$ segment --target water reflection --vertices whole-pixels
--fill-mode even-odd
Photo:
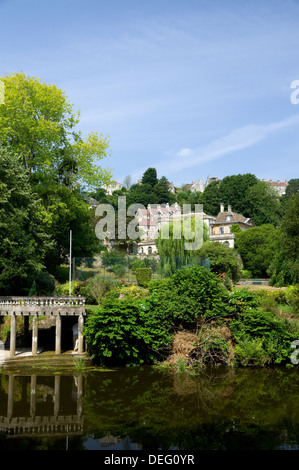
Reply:
[[[173,449],[187,450],[234,449],[299,449],[299,373],[297,369],[253,370],[213,369],[204,371],[196,378],[187,373],[177,374],[149,367],[116,369],[111,371],[96,371],[77,373],[31,374],[5,370],[0,375],[0,449],[53,449],[144,450]]]

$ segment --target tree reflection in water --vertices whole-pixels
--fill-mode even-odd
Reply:
[[[38,373],[31,375],[5,370],[0,375],[0,449],[42,449],[47,450],[70,449],[74,450],[83,449],[143,449],[147,450],[168,449],[190,450],[233,449],[260,449],[299,448],[299,376],[296,368],[258,369],[242,369],[224,368],[204,369],[196,376],[153,367],[109,369],[87,371],[80,373]]]

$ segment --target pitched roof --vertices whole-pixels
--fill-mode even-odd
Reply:
[[[215,224],[224,223],[228,223],[237,222],[242,223],[248,225],[254,225],[250,218],[245,217],[241,214],[230,211],[226,211],[228,212],[219,212],[216,218]],[[227,216],[231,216],[230,220],[227,220]]]

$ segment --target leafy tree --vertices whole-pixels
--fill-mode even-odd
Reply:
[[[214,215],[212,216],[216,216],[219,212],[220,203],[222,202],[221,197],[222,197],[220,191],[220,181],[213,181],[207,186],[206,186],[202,196],[203,211],[207,214]]]
[[[156,243],[160,258],[160,269],[165,276],[174,272],[179,268],[191,262],[199,262],[197,252],[203,242],[208,239],[208,228],[203,222],[201,227],[197,227],[194,216],[190,218],[190,227],[184,225],[184,221],[172,222],[162,225]],[[187,249],[186,244],[191,244],[196,242],[194,249]]]
[[[204,212],[215,216],[219,213],[220,203],[222,203],[226,206],[231,205],[233,212],[239,213],[246,217],[251,218],[256,225],[271,223],[277,226],[282,215],[282,208],[276,193],[273,189],[268,186],[265,182],[259,181],[255,175],[249,173],[247,174],[242,174],[227,176],[220,181],[215,181],[211,183],[206,187],[202,196],[202,200]]]
[[[278,230],[272,224],[263,224],[263,225],[249,229],[249,230],[238,232],[236,235],[235,248],[241,256],[245,269],[250,271],[254,277],[267,277],[269,268],[274,256],[278,252],[279,234]]]
[[[160,204],[167,203],[171,204],[175,202],[176,200],[175,196],[169,189],[169,182],[165,176],[162,176],[154,187],[154,190],[157,196],[157,200],[158,200]]]
[[[148,183],[143,184],[135,184],[131,186],[126,196],[127,204],[129,206],[133,204],[142,204],[145,208],[149,204],[155,204],[160,203],[153,187]]]
[[[51,248],[51,244],[44,227],[43,211],[39,200],[33,192],[24,168],[19,158],[14,154],[0,146],[0,294],[5,295],[15,295],[27,293],[33,281],[43,269],[43,260],[46,250]]]
[[[255,225],[272,224],[276,226],[279,224],[282,214],[282,207],[275,190],[264,182],[263,181],[259,181],[251,187],[249,187],[245,198],[245,202],[247,207],[243,215],[250,217],[253,221]]]
[[[199,192],[196,191],[192,192],[189,190],[186,191],[182,190],[183,191],[179,191],[176,197],[178,203],[182,206],[185,204],[190,204],[191,206],[191,210],[195,210],[195,204],[202,204],[203,202],[203,193]]]
[[[282,286],[299,283],[299,193],[289,198],[286,211],[284,215],[280,226],[279,247],[278,252],[269,269],[272,276],[271,281],[274,285]]]
[[[157,174],[157,170],[155,168],[149,167],[144,173],[142,177],[142,184],[149,184],[153,189],[158,182]]]
[[[111,175],[110,171],[99,166],[99,161],[106,157],[109,145],[108,139],[92,132],[84,140],[80,131],[76,131],[76,127],[79,122],[80,113],[73,112],[73,106],[67,99],[64,92],[53,85],[49,85],[40,82],[38,78],[29,76],[22,72],[20,73],[7,74],[0,79],[5,84],[5,106],[0,106],[0,142],[20,156],[23,164],[29,175],[31,183],[37,186],[40,193],[44,193],[52,184],[59,182],[71,187],[81,183],[96,187],[103,182],[109,182]]]
[[[226,274],[231,280],[235,282],[239,280],[241,276],[241,264],[237,252],[233,249],[221,243],[206,241],[202,247],[199,251],[199,255],[203,258],[209,258],[210,262],[211,271],[217,274]]]
[[[220,202],[224,203],[226,205],[230,204],[234,212],[240,213],[247,217],[251,217],[250,211],[250,207],[248,207],[248,192],[254,185],[258,183],[257,177],[252,174],[248,173],[242,175],[242,174],[227,176],[220,181],[219,189],[221,200]]]
[[[56,267],[66,262],[69,254],[69,235],[71,229],[72,231],[72,253],[73,257],[92,257],[94,253],[99,251],[99,242],[95,233],[95,222],[92,211],[90,211],[87,204],[79,198],[77,194],[69,188],[63,185],[57,185],[55,192],[48,194],[42,212],[46,231],[53,242],[50,249],[46,250],[44,262],[49,272],[55,273]]]
[[[299,178],[295,178],[288,181],[288,185],[286,188],[285,198],[288,198],[293,196],[299,192]]]

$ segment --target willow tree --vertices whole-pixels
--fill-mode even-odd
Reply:
[[[201,265],[207,263],[198,254],[203,242],[208,239],[208,228],[199,217],[190,216],[185,218],[175,220],[161,226],[156,242],[160,259],[160,271],[162,275],[169,275],[173,273],[181,267],[196,264]]]

